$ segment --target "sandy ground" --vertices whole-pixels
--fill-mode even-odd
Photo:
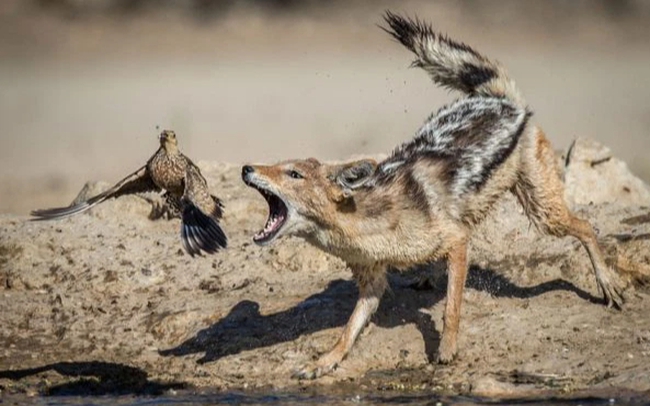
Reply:
[[[211,187],[228,204],[224,225],[230,236],[230,248],[217,254],[193,259],[180,250],[178,220],[150,220],[151,203],[137,195],[109,201],[86,214],[56,222],[26,222],[24,216],[0,216],[0,386],[2,393],[88,394],[163,393],[180,388],[207,387],[215,389],[320,390],[389,391],[393,393],[437,393],[503,397],[605,392],[607,396],[628,391],[650,395],[650,297],[646,288],[630,286],[623,312],[603,307],[586,254],[576,240],[542,236],[531,227],[512,198],[505,199],[472,240],[470,274],[464,298],[459,359],[449,367],[429,363],[439,345],[445,281],[444,264],[433,264],[389,277],[391,287],[375,317],[343,364],[333,374],[313,382],[297,382],[289,377],[295,368],[328,350],[335,342],[355,303],[357,290],[342,262],[295,239],[283,239],[268,247],[257,247],[250,238],[264,223],[268,211],[264,200],[240,181],[240,166],[201,162]],[[650,189],[606,149],[584,139],[576,145],[565,169],[567,196],[581,216],[592,219],[609,259],[629,282],[631,274],[650,276]],[[432,290],[416,291],[408,285],[422,275],[435,275]],[[108,184],[91,184],[96,191]]]

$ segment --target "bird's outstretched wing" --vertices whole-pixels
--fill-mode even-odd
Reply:
[[[182,213],[182,221],[181,238],[186,251],[193,256],[203,251],[213,253],[227,246],[227,237],[218,223],[222,213],[222,205],[219,199],[210,194],[205,180],[198,169],[190,161],[186,170],[184,195],[181,199]]]
[[[71,205],[66,207],[37,210],[32,211],[31,215],[37,217],[31,220],[47,220],[64,218],[81,213],[108,199],[130,194],[147,192],[160,190],[154,183],[149,174],[145,165],[123,179],[108,190],[83,202]]]

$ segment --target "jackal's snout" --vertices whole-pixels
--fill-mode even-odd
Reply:
[[[254,173],[255,171],[254,167],[250,165],[244,165],[242,168],[241,176],[244,183],[250,186],[250,174]]]

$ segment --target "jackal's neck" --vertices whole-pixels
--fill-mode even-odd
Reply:
[[[391,209],[394,207],[390,196],[374,193],[369,190],[357,193],[353,198],[338,204],[332,214],[322,218],[320,223],[306,234],[301,236],[313,245],[340,258],[349,263],[362,263],[371,262],[376,255],[375,253],[377,241],[398,239],[400,213]]]
[[[366,265],[374,263],[381,263],[401,267],[407,266],[428,261],[440,255],[447,241],[454,240],[449,235],[453,234],[457,228],[451,220],[433,207],[423,207],[423,202],[415,196],[406,192],[405,188],[397,184],[388,184],[355,191],[351,202],[338,208],[327,220],[327,224],[322,227],[317,227],[308,240],[312,244],[340,258],[350,265]]]

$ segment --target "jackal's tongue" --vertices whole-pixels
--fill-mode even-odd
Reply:
[[[285,214],[281,212],[279,213],[275,213],[271,212],[267,220],[266,224],[263,230],[262,230],[254,236],[254,241],[262,241],[266,240],[270,238],[279,230],[286,219]]]

